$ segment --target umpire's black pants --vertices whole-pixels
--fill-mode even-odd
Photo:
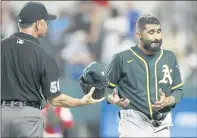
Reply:
[[[40,110],[36,108],[29,106],[5,106],[3,103],[1,106],[2,117],[1,120],[1,136],[4,137],[43,137],[44,121]]]

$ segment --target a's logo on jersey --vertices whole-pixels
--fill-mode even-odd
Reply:
[[[159,85],[161,83],[167,84],[169,82],[171,85],[172,83],[172,78],[170,73],[172,73],[172,69],[168,69],[170,68],[166,65],[163,65],[162,73],[163,71],[164,73],[163,79],[159,81]]]
[[[51,93],[55,93],[59,91],[60,91],[60,87],[59,78],[58,81],[54,81],[50,82],[50,91]]]
[[[25,41],[21,39],[17,39],[17,43],[19,44],[23,44],[24,42]]]

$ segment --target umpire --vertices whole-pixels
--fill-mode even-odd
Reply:
[[[92,104],[103,101],[104,98],[96,100],[93,99],[92,96],[95,88],[92,88],[90,92],[81,99],[73,98],[64,94],[61,94],[59,82],[59,77],[58,68],[56,63],[54,59],[48,54],[44,50],[40,45],[38,39],[40,37],[44,37],[47,31],[47,21],[56,19],[55,15],[48,14],[47,10],[43,4],[38,2],[27,2],[23,7],[19,14],[18,23],[19,28],[20,32],[15,33],[9,37],[1,40],[2,47],[1,48],[2,53],[1,61],[2,67],[1,71],[2,87],[1,101],[2,115],[2,120],[1,131],[2,137],[43,137],[43,132],[44,124],[40,109],[43,109],[42,102],[47,100],[54,106],[69,107],[73,107],[85,105]]]

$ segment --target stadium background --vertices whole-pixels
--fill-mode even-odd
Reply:
[[[98,61],[106,68],[110,61],[113,54],[126,49],[136,44],[137,41],[135,35],[135,22],[139,16],[148,13],[158,17],[161,22],[163,34],[163,48],[171,50],[175,53],[178,59],[183,80],[185,84],[184,88],[185,92],[184,99],[173,111],[173,119],[174,125],[171,134],[173,136],[197,136],[196,128],[197,130],[197,91],[197,79],[197,60],[197,2],[193,1],[168,1],[97,1],[91,1],[42,1],[46,6],[49,12],[57,15],[58,19],[49,23],[47,37],[40,39],[42,45],[56,60],[58,64],[61,76],[61,86],[62,92],[74,97],[81,98],[83,94],[80,88],[77,80],[85,66],[86,66],[93,61]],[[118,107],[106,104],[105,102],[99,104],[83,107],[70,109],[75,123],[73,128],[66,129],[63,135],[66,135],[74,137],[80,136],[81,137],[108,137],[117,136],[117,129],[118,119],[117,115]],[[17,14],[26,1],[3,1],[1,4],[1,38],[7,37],[18,30],[17,23]]]

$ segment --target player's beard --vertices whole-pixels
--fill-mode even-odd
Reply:
[[[143,42],[143,45],[142,45],[145,50],[146,48],[146,50],[151,52],[155,52],[159,50],[162,44],[162,39],[153,41],[146,40],[142,38],[141,37],[141,41]]]

